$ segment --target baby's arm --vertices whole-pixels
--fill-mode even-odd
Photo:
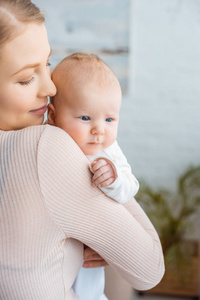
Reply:
[[[105,158],[99,158],[94,160],[91,165],[92,171],[94,174],[92,180],[94,185],[99,187],[106,195],[112,198],[118,202],[122,204],[126,203],[130,198],[135,196],[139,188],[139,184],[137,180],[131,171],[131,168],[127,161],[126,157],[125,157],[116,141],[114,144],[105,150],[106,155],[112,160]]]

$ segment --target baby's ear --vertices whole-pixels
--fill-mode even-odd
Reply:
[[[49,104],[48,105],[48,111],[47,115],[48,117],[48,124],[53,125],[55,125],[55,108],[53,104],[51,103]]]

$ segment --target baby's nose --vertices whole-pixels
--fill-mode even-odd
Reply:
[[[94,135],[104,135],[105,131],[103,126],[96,126],[92,128],[91,133]]]

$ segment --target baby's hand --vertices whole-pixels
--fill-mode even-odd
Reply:
[[[100,187],[104,187],[108,186],[114,182],[117,177],[113,165],[112,167],[112,163],[105,159],[99,158],[101,159],[96,159],[96,160],[92,162],[91,167],[92,165],[92,170],[94,174],[92,180],[93,184],[96,186]]]

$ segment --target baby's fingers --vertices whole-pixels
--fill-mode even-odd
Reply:
[[[113,172],[109,170],[108,172],[102,174],[98,177],[97,178],[93,176],[93,180],[92,180],[95,185],[100,187],[104,187],[109,185],[114,182],[114,178],[115,180]]]
[[[94,172],[98,170],[100,168],[106,165],[107,165],[107,161],[104,159],[100,159],[93,161],[91,165]]]
[[[110,178],[107,180],[99,184],[101,185],[98,187],[106,187],[110,185],[114,182],[114,177],[113,177],[111,178]]]
[[[106,164],[95,171],[94,170],[93,181],[95,181],[100,177],[104,175],[105,175],[104,179],[105,181],[108,177],[108,174],[106,173],[110,172],[110,174],[113,172],[112,167],[110,165]]]

